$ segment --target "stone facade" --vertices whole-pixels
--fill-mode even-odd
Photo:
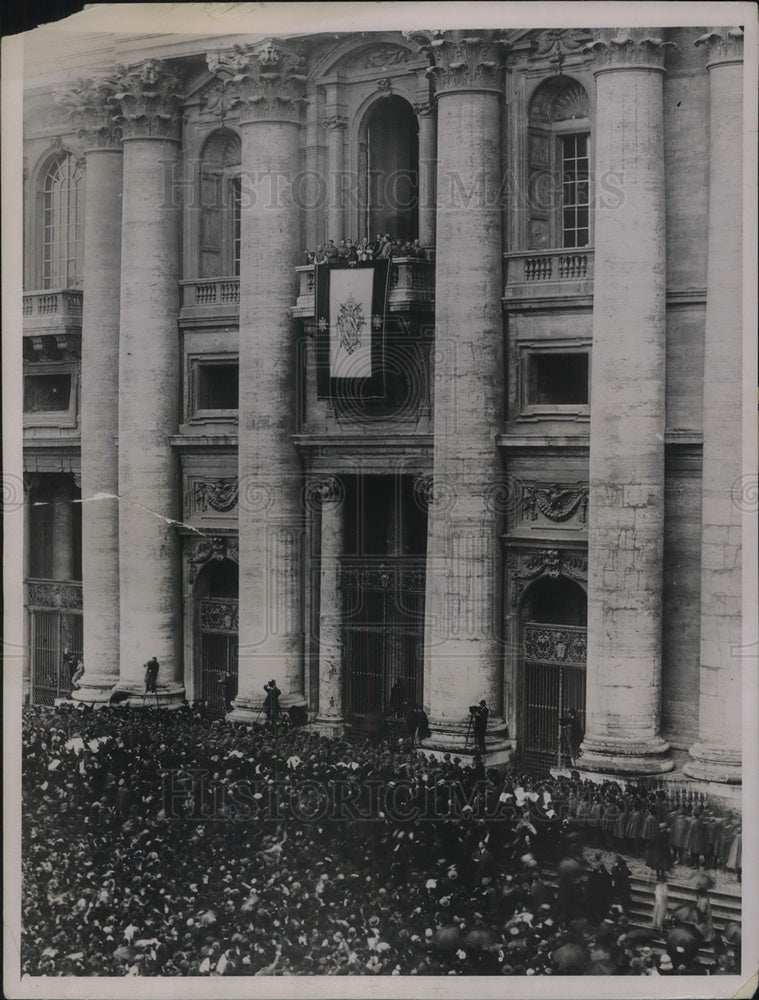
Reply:
[[[562,765],[560,719],[577,708],[586,732],[580,767],[602,773],[668,775],[688,750],[687,775],[705,781],[740,782],[740,644],[741,518],[741,161],[742,34],[738,28],[400,32],[214,44],[157,40],[147,60],[103,59],[108,44],[61,67],[61,85],[30,72],[25,99],[25,572],[30,596],[48,592],[50,581],[81,581],[81,601],[58,606],[29,603],[30,636],[49,613],[86,663],[80,701],[141,698],[144,661],[159,658],[159,700],[218,700],[218,677],[231,668],[238,678],[234,717],[257,720],[270,679],[325,732],[382,730],[414,703],[430,717],[430,751],[471,749],[468,706],[487,700],[489,760]],[[386,309],[374,328],[380,368],[359,386],[324,378],[314,271],[302,248],[369,236],[377,223],[419,239],[424,254],[396,251],[389,268]],[[28,696],[44,698],[39,648],[30,640]]]

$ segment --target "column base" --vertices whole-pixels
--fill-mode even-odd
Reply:
[[[633,775],[654,775],[666,773],[674,769],[674,762],[669,756],[670,744],[658,737],[648,740],[617,738],[585,738],[576,762],[576,770],[606,774]]]
[[[344,719],[327,717],[323,718],[317,716],[313,723],[309,724],[309,729],[319,733],[319,734],[329,738],[333,738],[342,737],[345,732],[345,724]]]
[[[118,683],[118,679],[111,677],[99,677],[94,675],[88,679],[86,672],[81,687],[70,694],[73,701],[88,704],[107,704]]]
[[[683,766],[683,773],[689,777],[699,780],[735,785],[742,785],[742,774],[741,751],[734,748],[730,748],[704,742],[698,742],[690,748],[689,753],[692,759]]]
[[[166,686],[158,685],[155,693],[146,694],[143,685],[125,683],[119,684],[112,690],[109,703],[116,706],[123,705],[133,708],[144,708],[177,709],[185,703],[185,693],[184,686],[178,683]]]
[[[431,719],[430,723],[431,735],[422,741],[420,749],[438,759],[442,759],[447,754],[462,757],[473,757],[477,752],[474,735],[469,729],[468,723],[437,722]],[[482,756],[485,767],[504,767],[512,761],[514,742],[507,737],[507,727],[499,717],[491,717],[488,721],[488,726],[485,738],[485,752]]]

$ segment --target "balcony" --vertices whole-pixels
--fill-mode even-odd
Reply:
[[[504,302],[528,302],[537,300],[591,297],[593,293],[594,253],[592,247],[573,250],[542,251],[517,254],[505,254],[505,279]]]
[[[431,261],[398,257],[391,260],[390,283],[388,298],[388,312],[393,313],[401,313],[409,311],[430,311],[434,310],[435,288],[435,264]],[[309,319],[314,317],[314,265],[304,265],[296,267],[300,282],[298,295],[293,314],[296,318]]]
[[[23,296],[22,312],[23,320],[23,331],[25,335],[61,334],[71,331],[80,332],[82,321],[83,295],[82,290],[61,289],[26,292]]]
[[[211,320],[239,320],[240,281],[239,277],[187,280],[180,282],[181,292],[181,307],[180,320],[191,326],[195,322],[207,322]]]

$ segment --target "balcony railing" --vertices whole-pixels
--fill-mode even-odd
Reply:
[[[239,277],[225,277],[223,278],[187,280],[180,283],[182,296],[181,315],[183,319],[192,318],[206,319],[212,317],[237,317],[239,313],[240,285]]]
[[[435,275],[434,262],[412,258],[399,258],[392,258],[391,264],[388,303],[389,312],[399,313],[411,310],[430,310],[434,307],[435,291]],[[314,316],[314,304],[315,284],[314,265],[304,265],[296,267],[300,282],[299,291],[293,315],[299,318],[310,318]]]
[[[41,290],[24,293],[22,308],[24,331],[41,331],[75,327],[81,327],[83,302],[83,294],[82,290],[61,289],[57,290]]]
[[[555,297],[593,295],[594,255],[592,247],[573,250],[544,251],[505,255],[506,271],[504,298],[508,300],[521,299],[541,299]]]

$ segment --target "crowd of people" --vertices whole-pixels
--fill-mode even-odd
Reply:
[[[393,238],[389,233],[378,233],[373,241],[368,236],[359,240],[343,239],[336,244],[333,239],[328,239],[326,243],[318,246],[315,250],[305,249],[306,264],[338,264],[354,266],[374,260],[394,257],[430,260],[430,252],[421,245],[419,239],[407,240]]]
[[[200,708],[139,710],[120,705],[98,709],[63,705],[57,709],[26,707],[23,720],[22,973],[33,975],[449,975],[676,974],[733,969],[739,958],[739,931],[711,936],[713,957],[705,968],[698,949],[709,939],[697,906],[679,922],[665,912],[659,929],[634,927],[630,912],[630,871],[620,851],[666,847],[660,824],[666,822],[668,855],[660,869],[680,863],[730,865],[739,831],[735,817],[716,816],[701,798],[593,785],[577,776],[544,780],[487,769],[481,755],[432,759],[405,740],[377,745],[326,738],[306,728],[280,725],[274,709],[267,724],[249,725],[206,717]],[[599,849],[610,843],[620,850],[609,871]],[[687,820],[682,847],[668,837]],[[721,836],[705,833],[719,824]]]

